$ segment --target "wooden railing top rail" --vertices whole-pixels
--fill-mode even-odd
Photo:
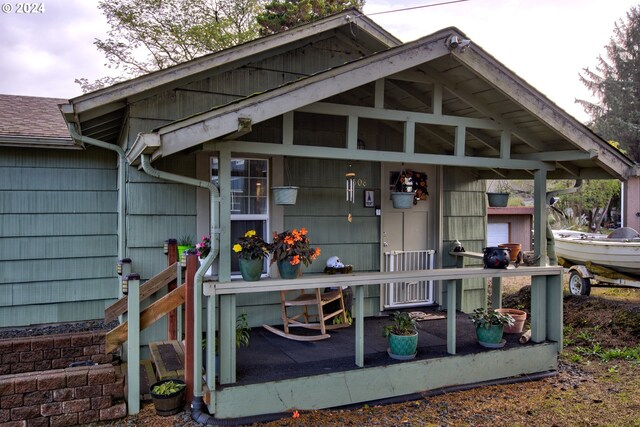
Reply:
[[[214,295],[237,294],[302,289],[308,289],[338,286],[374,285],[392,282],[418,280],[452,280],[483,277],[485,278],[498,277],[533,276],[544,276],[561,275],[563,270],[561,266],[534,266],[526,267],[501,269],[469,268],[454,268],[393,272],[369,272],[333,275],[319,274],[306,274],[297,279],[262,279],[256,282],[247,282],[240,279],[224,283],[218,282],[216,276],[208,276],[204,277],[203,294],[209,296]]]

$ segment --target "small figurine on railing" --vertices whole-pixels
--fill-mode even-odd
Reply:
[[[344,265],[340,259],[336,256],[332,256],[327,260],[326,265],[324,272],[326,274],[347,274],[351,273],[353,269],[353,265]]]

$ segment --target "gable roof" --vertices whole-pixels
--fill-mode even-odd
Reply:
[[[116,142],[119,136],[127,105],[165,91],[208,76],[214,70],[220,72],[241,67],[249,61],[289,49],[297,44],[301,45],[329,34],[336,35],[345,39],[352,39],[369,50],[374,51],[401,44],[401,41],[355,9],[350,9],[311,23],[302,25],[283,32],[263,37],[189,61],[74,98],[61,108],[67,122],[76,124],[83,135],[109,142]]]
[[[9,95],[0,94],[0,145],[25,147],[26,146],[55,146],[59,148],[76,148],[71,140],[67,126],[59,111],[59,104],[67,103],[67,100],[55,98]]]
[[[553,103],[475,44],[462,51],[447,47],[450,36],[467,37],[455,28],[448,28],[412,42],[397,46],[290,83],[163,126],[150,133],[142,134],[128,153],[129,161],[134,163],[141,153],[153,153],[153,159],[165,156],[229,135],[238,130],[241,120],[256,124],[277,116],[294,111],[412,122],[425,127],[425,132],[434,134],[442,147],[430,143],[431,152],[409,153],[411,160],[426,163],[475,167],[478,178],[531,178],[533,169],[549,169],[549,178],[594,178],[615,177],[623,179],[633,173],[633,162]],[[345,92],[359,90],[365,85],[380,79],[391,82],[409,94],[404,101],[397,101],[401,108],[344,105],[326,100]],[[326,150],[303,148],[312,156],[343,157],[367,160],[408,161],[406,153],[353,151],[348,148]],[[443,86],[446,90],[440,111],[433,111],[431,105],[405,107],[420,98],[427,99],[435,94],[417,92],[426,85]],[[252,144],[254,150],[268,149],[270,154],[292,155],[296,147],[282,144]],[[460,128],[467,137],[459,144],[456,132]],[[505,132],[509,134],[509,144],[504,146]]]

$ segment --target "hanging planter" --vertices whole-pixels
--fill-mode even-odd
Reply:
[[[400,209],[410,209],[416,202],[415,196],[416,196],[413,185],[413,180],[411,174],[406,172],[403,163],[400,172],[398,172],[395,181],[392,186],[391,197],[393,208]]]
[[[291,186],[280,186],[276,187],[272,187],[274,202],[277,205],[295,205],[298,191],[299,187]]]
[[[508,205],[509,193],[487,193],[489,207],[505,207]]]
[[[405,192],[391,192],[391,196],[393,208],[400,209],[410,209],[413,205],[415,194],[414,192],[409,193]]]

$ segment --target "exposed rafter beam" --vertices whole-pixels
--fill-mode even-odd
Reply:
[[[381,120],[393,120],[402,122],[409,121],[413,121],[417,123],[454,127],[462,125],[468,127],[483,129],[502,130],[501,126],[491,120],[445,115],[437,115],[429,113],[422,113],[407,111],[384,109],[319,102],[301,107],[297,111],[320,114],[328,114],[346,116],[357,113],[358,117]]]
[[[588,160],[593,159],[598,157],[598,150],[592,149],[586,152],[578,150],[555,151],[549,152],[525,154],[512,154],[512,158],[533,160],[546,161],[553,161],[560,162],[565,161]]]
[[[460,156],[382,151],[312,146],[276,144],[244,141],[240,144],[232,141],[214,141],[203,144],[203,151],[210,151],[229,150],[234,153],[249,153],[279,156],[326,158],[326,159],[345,158],[357,160],[378,162],[382,160],[388,162],[398,162],[452,166],[509,169],[521,169],[534,170],[539,169],[552,170],[553,166],[544,162],[524,160],[473,157],[461,155]]]

